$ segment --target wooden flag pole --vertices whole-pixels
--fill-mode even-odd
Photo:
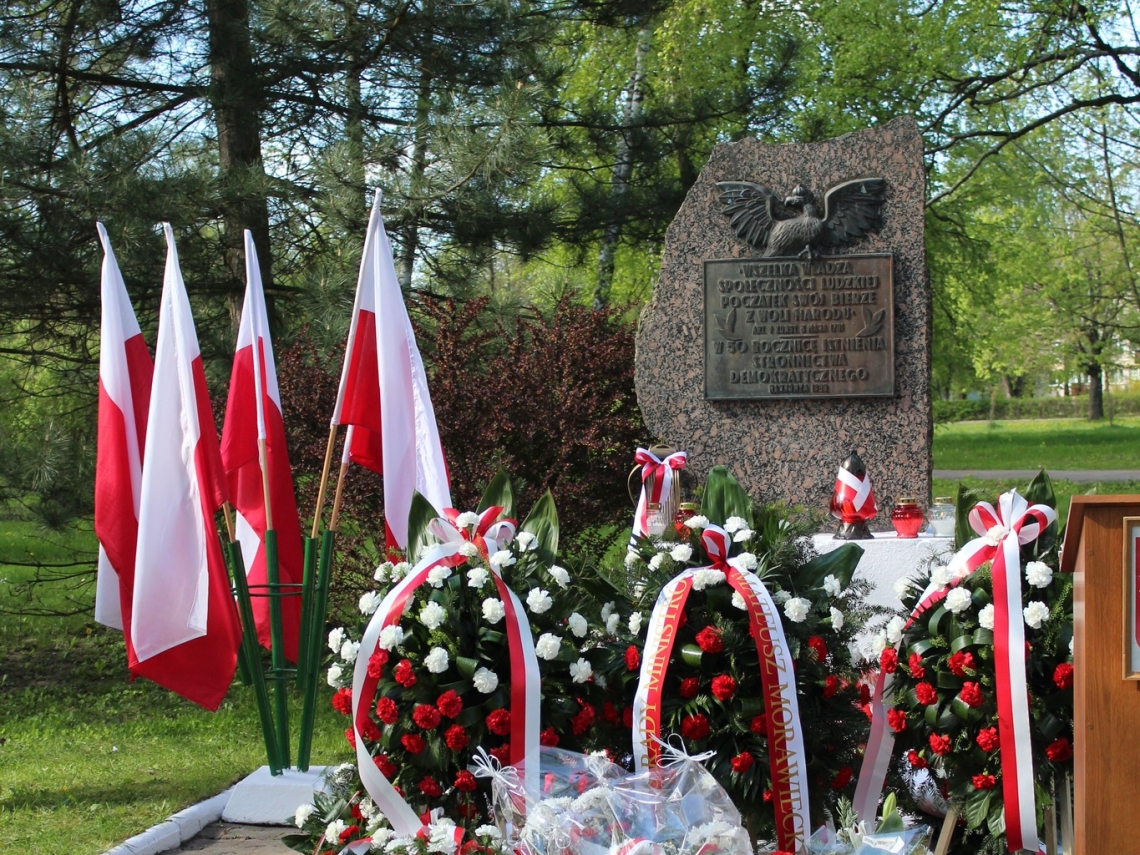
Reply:
[[[338,425],[330,425],[330,429],[326,447],[326,452],[322,469],[316,508],[314,513],[311,538],[316,541],[320,528],[320,522],[326,497],[328,478],[330,473],[333,454],[335,449],[336,432]]]
[[[953,835],[957,822],[957,809],[952,805],[949,807],[934,850],[934,855],[944,855],[948,852]]]

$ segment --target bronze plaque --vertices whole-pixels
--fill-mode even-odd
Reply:
[[[704,264],[705,324],[705,398],[716,400],[882,396],[895,395],[894,363],[892,254],[886,253],[812,258],[755,258],[706,260]]]

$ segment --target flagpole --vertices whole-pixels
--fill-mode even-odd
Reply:
[[[311,537],[314,541],[318,536],[321,518],[326,497],[328,480],[335,447],[337,424],[332,424],[330,427],[326,450],[321,476],[316,508],[314,514]]]

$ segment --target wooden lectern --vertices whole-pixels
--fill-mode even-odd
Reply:
[[[1061,571],[1074,573],[1074,809],[1075,855],[1140,852],[1140,825],[1137,820],[1140,803],[1140,678],[1133,646],[1140,644],[1137,574],[1137,539],[1140,535],[1140,495],[1073,496],[1064,537]]]

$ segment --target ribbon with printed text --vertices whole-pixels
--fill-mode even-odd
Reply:
[[[750,632],[758,654],[762,693],[766,712],[769,758],[778,843],[783,850],[798,851],[810,832],[807,766],[791,652],[786,640],[777,607],[762,581],[753,573],[736,565],[728,556],[731,537],[721,528],[712,524],[702,531],[701,541],[712,562],[708,567],[687,569],[666,584],[659,596],[650,619],[633,710],[633,747],[635,767],[639,772],[660,765],[661,755],[660,735],[662,720],[664,680],[682,617],[696,574],[707,569],[723,572],[726,581],[744,601]]]

